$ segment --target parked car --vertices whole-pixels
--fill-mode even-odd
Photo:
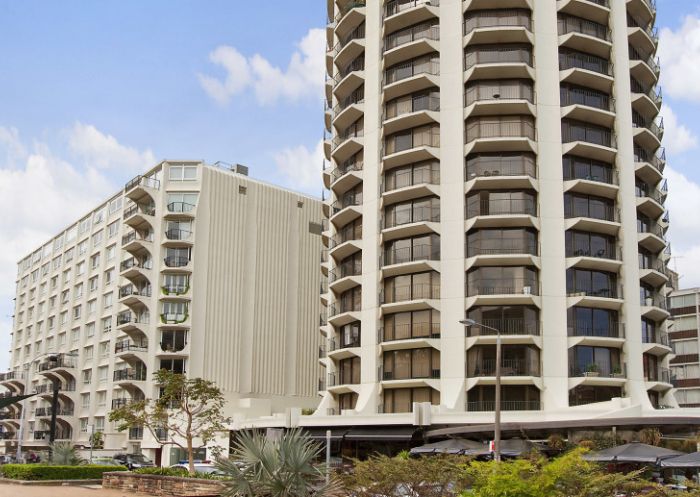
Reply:
[[[225,474],[218,470],[212,463],[194,462],[194,468],[195,472],[202,473],[217,475],[223,476]],[[189,465],[186,463],[179,463],[174,465],[170,466],[170,468],[175,469],[181,469],[189,472]]]
[[[116,464],[126,466],[130,470],[142,468],[147,467],[154,467],[155,465],[152,461],[141,454],[118,454],[112,457]]]

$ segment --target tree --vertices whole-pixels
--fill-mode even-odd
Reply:
[[[117,423],[117,430],[122,431],[132,428],[144,427],[150,431],[156,440],[163,440],[162,432],[169,438],[161,441],[162,445],[175,445],[187,451],[190,474],[194,474],[194,450],[205,446],[213,440],[217,433],[226,430],[225,424],[230,421],[222,414],[225,402],[222,392],[213,382],[199,378],[188,379],[185,375],[162,369],[154,373],[154,380],[161,388],[160,398],[153,400],[147,399],[133,402],[111,411],[109,415],[109,420]],[[202,443],[195,446],[197,440]]]
[[[235,443],[230,458],[217,460],[216,467],[231,479],[221,481],[225,488],[222,497],[338,497],[346,495],[339,481],[331,475],[327,483],[325,467],[313,464],[323,453],[323,446],[315,442],[297,428],[285,433],[278,439],[271,439],[257,432],[242,432]]]
[[[654,427],[642,429],[639,434],[639,438],[640,442],[655,446],[660,446],[662,439],[662,434],[659,429]]]

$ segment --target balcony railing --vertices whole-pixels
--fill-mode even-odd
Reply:
[[[483,278],[474,278],[475,281],[468,281],[467,286],[467,296],[498,295],[538,295],[538,281],[534,278],[489,279]]]
[[[570,377],[596,377],[619,378],[625,378],[626,374],[623,367],[616,365],[612,365],[608,363],[593,363],[589,364],[571,364],[569,370]]]
[[[165,235],[168,240],[187,240],[191,239],[192,231],[188,230],[174,228],[166,230]]]
[[[336,23],[343,19],[348,13],[354,9],[366,7],[366,0],[351,0],[339,10],[334,20]]]
[[[387,18],[401,13],[404,11],[420,6],[430,6],[439,7],[440,3],[440,0],[391,0],[385,4],[384,13],[384,17]]]
[[[435,75],[439,75],[439,62],[437,59],[433,60],[432,59],[420,58],[420,59],[408,61],[391,67],[385,71],[384,84],[387,85],[422,74]]]
[[[160,314],[161,323],[168,324],[180,324],[185,322],[190,317],[186,310],[184,313],[164,313]]]
[[[501,376],[540,376],[539,366],[526,359],[502,359],[501,364]],[[471,365],[469,373],[469,377],[495,376],[496,372],[496,359],[482,359]]]
[[[613,64],[607,60],[596,56],[587,54],[580,52],[568,52],[559,52],[559,66],[560,70],[577,69],[587,70],[609,76],[613,76]]]
[[[143,242],[153,242],[153,237],[151,233],[149,236],[142,236],[135,231],[132,231],[122,237],[122,243],[121,241],[122,246],[126,245],[131,242],[137,240]]]
[[[656,223],[652,223],[647,225],[643,224],[637,223],[637,229],[638,233],[649,233],[654,235],[660,238],[665,241],[665,229],[660,225]]]
[[[642,29],[652,40],[655,44],[658,43],[659,38],[658,33],[658,29],[654,27],[654,23],[652,22],[647,24],[637,19],[628,12],[627,15],[627,23],[628,27],[637,27]]]
[[[380,377],[382,381],[404,380],[413,379],[439,379],[441,375],[441,369],[431,369],[424,374],[417,372],[413,372],[412,374],[404,375],[399,375],[394,371],[387,371],[380,367]]]
[[[524,119],[508,120],[503,119],[496,122],[491,118],[474,118],[468,120],[466,124],[465,137],[467,143],[479,139],[521,138],[535,139],[535,127],[533,121]]]
[[[614,112],[615,110],[615,99],[606,94],[599,92],[590,90],[575,88],[562,88],[561,97],[561,106],[577,105],[581,105],[595,108],[607,111]]]
[[[119,409],[119,408],[127,406],[133,403],[139,401],[129,398],[115,398],[117,399],[112,399],[112,404],[111,402],[112,409]]]
[[[333,109],[333,115],[336,116],[351,105],[363,103],[364,101],[364,86],[361,86],[350,95],[341,100]]]
[[[467,200],[466,217],[469,219],[479,216],[516,215],[527,215],[534,216],[538,213],[535,199],[495,199],[493,200],[480,200],[477,202],[471,203]]]
[[[76,364],[74,360],[70,358],[64,357],[59,357],[55,360],[51,360],[40,363],[38,369],[41,372],[59,368],[66,369],[75,368]]]
[[[365,61],[364,54],[355,59],[346,66],[339,70],[334,79],[336,85],[342,81],[346,77],[350,74],[357,71],[364,71],[365,67]]]
[[[463,34],[466,36],[474,30],[482,28],[505,27],[523,27],[530,31],[532,30],[532,23],[529,11],[522,9],[501,9],[497,10],[492,10],[476,12],[467,12],[463,24]]]
[[[115,343],[115,347],[114,351],[116,354],[130,351],[135,352],[147,352],[148,348],[145,342],[136,343],[129,340],[123,340]]]
[[[130,296],[134,296],[151,297],[151,287],[145,287],[140,289],[131,284],[119,288],[119,298],[124,298]]]
[[[161,288],[164,294],[169,295],[183,295],[188,292],[190,288],[189,284],[177,285],[179,284],[170,284],[168,285],[163,285]]]
[[[113,381],[146,381],[147,375],[145,371],[136,371],[128,369],[123,369],[121,370],[115,370],[113,374]]]
[[[387,103],[386,110],[385,120],[416,112],[425,111],[440,111],[440,98],[436,96],[426,95],[417,95],[409,99]]]
[[[466,163],[465,172],[466,181],[468,181],[477,177],[502,176],[525,176],[536,177],[536,163],[534,157],[529,155],[501,156],[479,155],[468,159]]]
[[[0,382],[4,381],[17,380],[24,380],[26,376],[24,372],[10,371],[0,375]]]
[[[358,276],[362,274],[362,265],[360,259],[350,264],[342,264],[339,266],[337,266],[335,270],[329,271],[328,278],[328,282],[332,283],[339,279],[346,278],[344,277]]]
[[[501,400],[501,411],[538,411],[542,410],[542,403],[537,400]],[[466,404],[466,410],[469,412],[491,412],[495,411],[495,401],[488,400],[486,401],[468,401]]]
[[[616,142],[614,134],[610,129],[599,126],[591,125],[577,121],[564,120],[562,123],[562,143],[568,143],[580,141],[610,148],[616,148]]]
[[[417,169],[402,169],[391,172],[385,175],[384,179],[381,183],[381,193],[392,191],[417,185],[440,185],[440,173],[439,169],[415,168]]]
[[[667,333],[658,331],[660,332],[646,333],[642,332],[642,342],[644,343],[661,344],[665,346],[669,346],[669,338]]]
[[[360,125],[354,124],[340,133],[333,139],[332,144],[332,150],[336,150],[340,145],[349,140],[353,138],[360,138],[364,136],[364,131],[362,123],[358,124]]]
[[[477,82],[468,85],[465,91],[464,102],[465,108],[476,102],[487,101],[495,101],[524,100],[534,104],[535,98],[535,93],[532,84],[528,82],[522,82],[510,83],[507,81],[501,81],[499,85],[495,87],[489,83],[485,84]]]
[[[491,48],[482,48],[478,49],[470,48],[464,55],[464,60],[465,68],[468,69],[476,65],[483,64],[525,64],[532,67],[533,63],[533,58],[531,50],[527,48],[495,47]]]
[[[574,32],[593,37],[606,41],[611,41],[611,32],[608,26],[595,22],[578,17],[564,15],[559,17],[558,22],[558,35],[564,35]]]
[[[354,207],[361,206],[362,202],[363,196],[361,192],[350,195],[346,195],[342,198],[336,201],[331,204],[331,215],[337,214],[341,211],[349,207]]]
[[[633,122],[632,124],[634,128],[644,128],[648,130],[660,141],[662,139],[664,131],[664,125],[663,118],[660,119],[658,123],[657,123],[652,120],[645,120],[638,115],[633,114]]]
[[[51,417],[53,414],[53,409],[50,407],[46,407],[44,408],[39,408],[35,409],[35,417]],[[74,409],[71,407],[59,407],[56,411],[56,416],[74,416]]]
[[[123,219],[125,220],[140,212],[140,213],[151,216],[155,215],[155,206],[151,205],[132,205],[125,210],[123,214]]]
[[[473,243],[467,243],[466,251],[468,257],[484,255],[523,254],[538,255],[538,244],[533,240],[524,238],[518,239],[505,239],[491,239]]]
[[[329,350],[332,351],[349,348],[361,347],[361,342],[359,336],[355,339],[350,341],[338,340],[334,338],[330,340],[330,346]]]
[[[537,320],[521,318],[512,318],[490,319],[487,318],[480,321],[484,326],[488,326],[489,328],[478,326],[469,326],[465,327],[465,333],[466,337],[490,336],[494,336],[498,334],[495,330],[499,330],[501,335],[519,335],[540,336],[540,324]]]
[[[383,229],[393,228],[402,225],[423,222],[440,222],[440,207],[421,207],[412,209],[408,216],[405,218],[403,213],[398,214],[394,211],[388,213],[383,217],[381,222]]]
[[[164,258],[164,262],[167,267],[184,267],[188,265],[190,261],[189,257],[175,256],[168,256]]]
[[[152,269],[152,260],[139,261],[138,259],[132,257],[128,259],[121,262],[120,265],[120,271],[123,272],[129,269],[134,268],[148,269]]]
[[[641,61],[645,63],[653,72],[657,77],[661,69],[660,68],[658,58],[656,59],[651,55],[645,54],[638,50],[633,46],[629,45],[629,54],[630,60]]]
[[[385,38],[384,51],[388,51],[403,45],[416,41],[424,39],[432,40],[436,41],[440,39],[440,34],[439,25],[430,23],[425,23],[419,25],[410,27],[391,34]]]
[[[417,323],[397,325],[390,327],[381,327],[378,331],[378,343],[401,340],[420,339],[436,339],[441,337],[441,327],[439,322],[424,322],[422,323]]]
[[[160,189],[160,181],[154,178],[146,177],[138,175],[134,178],[126,183],[124,189],[127,193],[132,190],[138,186],[141,186],[153,189]]]
[[[440,299],[440,284],[413,284],[411,285],[405,285],[386,288],[380,292],[379,301],[380,305],[408,301],[426,299]]]
[[[440,246],[429,244],[423,244],[410,247],[392,248],[386,249],[380,257],[380,267],[419,261],[425,261],[427,260],[436,261],[440,260]]]
[[[617,289],[616,282],[613,281],[610,287],[604,288],[605,287],[597,288],[576,288],[567,289],[567,295],[571,297],[581,296],[585,295],[585,296],[615,299],[622,298],[622,292]]]
[[[625,338],[624,323],[611,322],[601,325],[592,324],[589,322],[584,321],[582,322],[574,322],[568,326],[568,336],[585,337],[621,338]]]
[[[631,91],[634,93],[643,94],[647,96],[657,107],[661,106],[663,99],[661,88],[659,88],[655,91],[654,86],[646,87],[640,82],[634,78],[630,78],[631,86]]]
[[[188,213],[194,210],[196,206],[192,204],[185,202],[172,202],[167,204],[167,208],[168,212],[173,213]]]

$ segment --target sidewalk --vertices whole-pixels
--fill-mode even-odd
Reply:
[[[66,486],[24,486],[2,483],[0,483],[0,497],[134,497],[136,494],[126,492],[118,490],[110,489],[105,490],[95,485],[88,487]]]

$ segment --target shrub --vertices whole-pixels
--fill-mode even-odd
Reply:
[[[220,475],[195,471],[195,474],[190,475],[187,469],[183,468],[155,467],[147,467],[145,468],[140,468],[133,471],[133,473],[146,475],[169,476],[173,477],[190,478],[200,479],[217,480],[225,479],[224,475]]]
[[[76,448],[68,442],[56,442],[51,445],[51,456],[48,462],[48,464],[59,466],[73,466],[82,465],[87,462],[79,456]]]
[[[7,464],[0,467],[0,471],[5,478],[20,480],[71,480],[94,479],[101,479],[104,472],[125,471],[128,469],[123,466],[86,465],[78,466],[57,466],[41,464]]]

